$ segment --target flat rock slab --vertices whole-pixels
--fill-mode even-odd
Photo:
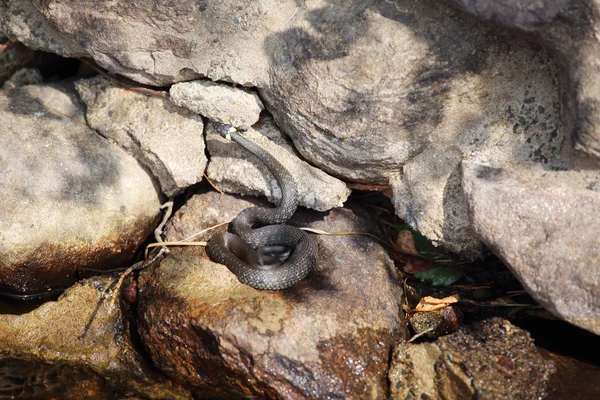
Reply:
[[[215,82],[198,80],[190,82],[179,83],[172,86],[169,92],[172,101],[179,106],[186,108],[211,120],[230,125],[236,128],[244,130],[249,128],[258,121],[260,113],[264,107],[257,94],[246,89],[242,89]]]
[[[505,320],[495,318],[468,326],[463,326],[455,333],[438,338],[435,342],[416,344],[407,343],[398,347],[391,362],[390,375],[391,399],[463,399],[467,398],[488,399],[523,399],[544,398],[547,393],[547,387],[550,376],[554,369],[552,362],[541,356],[528,333]]]
[[[59,300],[47,302],[30,312],[20,315],[0,314],[0,369],[7,360],[12,360],[10,374],[23,374],[25,369],[33,369],[40,375],[49,370],[55,374],[78,373],[65,378],[66,383],[73,377],[90,378],[86,393],[103,390],[150,399],[190,399],[190,392],[170,381],[153,369],[137,351],[130,339],[129,320],[118,306],[110,306],[112,292],[109,287],[115,280],[107,278],[99,278],[79,282],[62,295]],[[44,387],[30,387],[23,390],[38,389],[30,398],[58,398],[50,396],[54,385],[61,384],[53,381],[53,376],[49,376]],[[87,398],[83,393],[74,393],[76,386],[64,388],[66,393],[59,398]],[[0,302],[0,313],[5,310]],[[86,388],[81,384],[80,389]]]
[[[270,117],[261,119],[261,125],[243,132],[243,135],[276,158],[294,177],[297,185],[299,205],[320,211],[325,211],[333,208],[342,206],[351,192],[344,182],[331,176],[319,169],[312,166],[300,158],[290,140],[279,129]],[[269,171],[263,162],[238,144],[221,137],[211,124],[208,128],[206,134],[207,146],[211,159],[206,172],[209,177],[220,189],[230,193],[257,195],[264,195],[272,202],[277,204],[281,199],[281,190],[277,181]]]
[[[541,170],[513,171],[494,168],[469,162],[463,162],[463,183],[474,228],[483,241],[506,263],[531,295],[543,306],[557,316],[600,335],[600,305],[597,300],[600,296],[600,170],[576,171],[545,171]]]
[[[75,282],[78,268],[109,269],[129,263],[139,246],[153,230],[160,214],[158,194],[150,177],[134,158],[96,134],[85,124],[84,106],[78,99],[71,85],[32,85],[0,92],[0,214],[0,291],[23,294],[47,291],[51,287],[65,287]]]
[[[87,105],[87,123],[103,136],[115,142],[132,155],[157,178],[165,195],[170,197],[181,192],[188,187],[201,181],[207,161],[204,151],[205,147],[203,134],[204,126],[202,117],[186,109],[175,105],[166,99],[129,90],[114,85],[107,78],[98,77],[76,81],[75,86],[81,98]]]
[[[318,269],[295,287],[280,292],[260,291],[241,284],[227,268],[208,259],[203,249],[175,250],[156,268],[143,272],[140,277],[139,332],[155,364],[176,381],[194,386],[196,396],[256,396],[262,398],[384,398],[387,394],[386,372],[391,348],[403,331],[399,307],[400,289],[393,264],[381,246],[371,238],[360,236],[316,237],[319,249]],[[184,238],[217,222],[227,221],[253,203],[211,192],[194,196],[176,214],[167,235],[167,240]],[[377,227],[362,210],[336,209],[326,213],[297,212],[293,223],[329,231],[369,231],[377,233]]]

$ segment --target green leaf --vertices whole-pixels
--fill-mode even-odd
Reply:
[[[454,266],[440,266],[438,267],[431,268],[424,270],[419,271],[413,275],[418,279],[422,281],[426,281],[430,282],[434,286],[449,286],[451,285],[462,277],[467,273],[467,270],[463,268]]]

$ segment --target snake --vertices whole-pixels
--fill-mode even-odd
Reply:
[[[212,260],[225,266],[244,284],[260,290],[281,290],[291,287],[306,277],[316,268],[318,252],[316,243],[306,232],[298,228],[285,224],[295,212],[298,205],[298,193],[296,183],[292,175],[276,158],[228,124],[212,123],[216,130],[221,136],[236,143],[257,157],[267,168],[276,179],[281,189],[282,195],[279,205],[273,208],[255,206],[242,210],[230,223],[227,232],[214,235],[210,240],[207,247],[207,253]]]

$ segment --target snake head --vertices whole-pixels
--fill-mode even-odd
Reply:
[[[230,134],[237,131],[235,128],[230,125],[214,122],[213,125],[216,131],[224,138],[228,140],[231,140]]]

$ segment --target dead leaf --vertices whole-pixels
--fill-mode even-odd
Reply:
[[[396,248],[405,253],[411,254],[413,255],[420,256],[420,254],[416,248],[416,244],[415,239],[412,233],[408,230],[400,230],[397,234],[395,241],[395,248]]]
[[[423,297],[416,306],[414,310],[416,312],[428,312],[437,310],[445,307],[451,304],[458,302],[460,298],[458,294],[456,294],[440,299],[429,296]]]

